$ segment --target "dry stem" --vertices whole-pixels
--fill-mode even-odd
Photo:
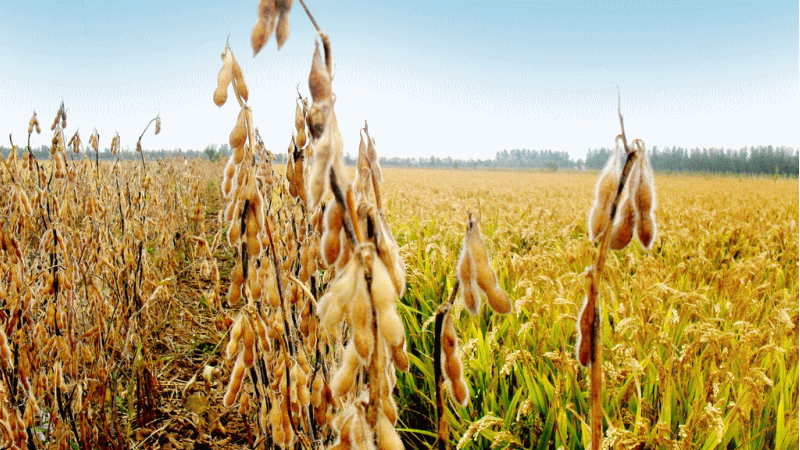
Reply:
[[[438,308],[435,318],[434,355],[433,354],[437,409],[438,423],[438,450],[447,450],[448,431],[445,416],[442,376],[442,345],[441,338],[444,322],[447,315],[451,312],[452,306],[459,288],[460,283],[457,277],[451,292],[449,299]]]
[[[314,18],[305,4],[303,0],[298,0],[301,5],[305,11],[313,25],[318,33],[322,31],[321,30]]]
[[[158,119],[158,117],[151,119],[148,123],[138,139],[136,142],[140,144],[142,138],[146,132],[150,125],[152,123]],[[144,171],[146,171],[146,167],[143,152],[144,154],[143,149],[140,153],[140,154],[142,161]]]
[[[600,336],[600,311],[596,304],[599,290],[599,284],[609,248],[611,235],[607,228],[613,225],[620,198],[629,174],[638,155],[637,149],[629,149],[625,136],[623,118],[619,109],[620,122],[622,133],[617,137],[622,139],[627,155],[614,200],[611,207],[610,216],[606,229],[603,233],[601,240],[596,264],[589,270],[589,288],[585,313],[593,313],[594,318],[592,326],[592,332],[589,337],[591,350],[590,367],[591,418],[592,450],[600,449],[603,434],[602,429],[602,347],[599,342]]]

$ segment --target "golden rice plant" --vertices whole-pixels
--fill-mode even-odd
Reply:
[[[797,397],[797,242],[789,237],[797,234],[797,179],[775,181],[769,178],[658,174],[658,237],[647,252],[639,245],[628,245],[622,251],[608,252],[599,297],[603,299],[602,313],[604,442],[612,448],[643,446],[647,448],[740,446],[744,448],[785,448],[796,436],[797,408],[791,404]],[[450,218],[479,205],[485,218],[481,224],[500,285],[515,301],[515,314],[467,316],[458,300],[453,309],[458,348],[470,390],[470,402],[463,408],[454,402],[445,419],[460,448],[519,447],[587,448],[591,445],[589,373],[582,368],[575,353],[576,321],[585,293],[585,267],[597,259],[597,248],[588,238],[587,213],[591,208],[598,173],[547,173],[458,170],[384,168],[387,211],[408,270],[408,285],[399,309],[406,325],[412,370],[398,375],[399,420],[407,430],[400,433],[408,447],[435,447],[437,414],[431,359],[423,355],[433,355],[435,306],[425,299],[442,298],[442,285],[453,287],[442,275],[454,270],[465,229]]]

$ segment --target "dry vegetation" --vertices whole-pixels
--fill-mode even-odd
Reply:
[[[622,171],[612,162],[603,173],[556,174],[464,171],[381,170],[374,139],[364,123],[356,168],[345,168],[333,93],[331,41],[318,29],[309,78],[310,97],[285,108],[295,118],[286,167],[276,167],[253,122],[244,71],[226,43],[213,102],[241,109],[228,139],[233,151],[226,164],[170,160],[98,163],[98,131],[88,138],[95,160],[83,150],[78,132],[66,141],[66,110],[62,104],[52,126],[51,159],[37,162],[29,150],[41,131],[36,114],[30,119],[26,148],[13,150],[0,174],[0,446],[18,448],[291,448],[295,449],[508,448],[585,448],[604,435],[603,448],[790,448],[798,442],[798,180],[663,176],[653,180],[637,139]],[[275,33],[279,48],[288,40],[291,2],[262,0],[250,41],[257,54]],[[122,139],[115,134],[110,145],[117,152]],[[135,145],[139,153],[149,122]]]
[[[18,157],[3,170],[2,330],[10,348],[2,354],[2,439],[48,449],[74,443],[82,448],[210,445],[247,448],[255,422],[222,405],[232,369],[225,356],[227,326],[240,310],[215,301],[215,260],[224,297],[237,257],[222,247],[218,216],[223,207],[219,178],[224,166],[197,161],[150,161],[148,178],[140,164],[99,165],[78,154],[60,179],[47,162],[27,171]],[[635,245],[609,255],[603,319],[606,433],[610,446],[712,448],[719,444],[746,448],[791,447],[797,439],[798,266],[797,229],[798,181],[661,175],[659,179],[659,237],[648,254]],[[596,251],[587,238],[586,220],[597,175],[399,170],[384,171],[384,208],[407,268],[407,286],[398,308],[406,327],[411,371],[397,376],[398,427],[408,448],[434,444],[436,417],[433,368],[434,314],[455,281],[454,271],[463,239],[466,211],[479,209],[500,284],[515,302],[511,315],[467,315],[461,300],[454,302],[453,315],[470,396],[467,406],[451,405],[457,415],[446,415],[453,441],[462,446],[560,447],[580,448],[588,438],[587,380],[574,356],[575,322],[584,294],[583,272]],[[32,208],[28,213],[18,191],[26,193]],[[283,177],[279,189],[288,198],[288,184]]]

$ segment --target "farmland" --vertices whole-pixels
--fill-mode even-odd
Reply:
[[[797,399],[797,181],[760,178],[657,176],[659,237],[649,253],[634,245],[612,255],[601,296],[604,307],[603,344],[608,350],[604,371],[606,389],[602,396],[612,448],[715,448],[720,444],[753,448],[771,447],[779,426],[793,436],[785,441],[790,447],[796,443]],[[458,219],[468,209],[480,209],[503,287],[516,299],[516,313],[505,319],[461,316],[461,334],[472,390],[486,397],[475,399],[451,421],[458,437],[466,434],[461,443],[531,448],[548,434],[551,447],[579,448],[585,444],[587,403],[585,375],[574,357],[575,320],[584,292],[583,269],[593,262],[594,247],[586,237],[586,219],[597,174],[556,174],[497,172],[433,172],[399,171],[392,180],[398,239],[406,243],[404,254],[409,267],[409,303],[428,317],[430,308],[423,299],[442,297],[438,290],[452,268],[463,226]]]
[[[225,242],[229,227],[221,190],[225,164],[174,160],[98,165],[78,154],[57,178],[50,164],[8,159],[3,170],[3,237],[0,324],[8,342],[0,377],[0,442],[28,442],[35,448],[99,447],[244,448],[266,444],[258,436],[276,427],[258,423],[271,418],[257,407],[256,381],[246,378],[234,405],[223,406],[236,364],[230,358],[229,330],[247,306],[226,300],[240,253]],[[605,436],[609,448],[792,448],[798,440],[798,179],[656,175],[658,237],[649,252],[634,244],[609,256],[601,290]],[[487,306],[472,317],[457,299],[453,312],[470,399],[465,408],[448,401],[449,445],[461,448],[582,448],[588,444],[588,372],[575,359],[576,321],[586,284],[583,270],[594,261],[596,249],[587,237],[586,222],[597,174],[383,169],[383,211],[405,264],[406,285],[397,307],[404,326],[410,370],[396,373],[397,430],[408,449],[433,446],[437,424],[433,367],[435,311],[452,288],[468,210],[477,212],[500,285],[514,301],[514,312],[505,316],[489,313]],[[273,167],[265,220],[275,231],[277,256],[294,272],[295,246],[284,238],[290,228],[283,221],[297,211],[282,167]],[[296,289],[286,288],[298,303],[292,320],[306,320]],[[303,394],[287,392],[287,408],[294,408]],[[308,274],[322,285],[333,282],[321,272]],[[317,445],[334,440],[322,427]],[[333,351],[330,371],[342,355]]]

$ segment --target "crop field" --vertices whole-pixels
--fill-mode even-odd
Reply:
[[[659,236],[649,253],[634,245],[612,255],[608,262],[608,283],[602,288],[605,389],[602,393],[609,448],[792,448],[797,444],[798,266],[798,180],[667,175],[657,174]],[[466,209],[480,210],[502,287],[515,299],[515,313],[502,318],[461,314],[457,320],[469,386],[475,398],[449,420],[460,448],[583,448],[587,445],[587,377],[574,356],[576,318],[584,293],[583,271],[593,260],[596,249],[587,239],[586,220],[597,174],[556,174],[497,172],[444,172],[405,170],[390,173],[392,219],[409,268],[409,292],[404,300],[413,316],[430,317],[442,285],[451,281]],[[429,398],[429,364],[423,356],[418,376],[408,376],[398,389],[423,406]],[[416,347],[430,353],[430,320],[406,320]],[[429,423],[431,412],[409,405],[408,420],[418,426]]]
[[[112,160],[100,162],[100,133],[94,129],[84,146],[78,129],[69,132],[64,101],[44,134],[35,111],[28,122],[27,137],[9,134],[11,150],[0,162],[0,449],[291,449],[295,450],[510,449],[786,449],[798,446],[798,178],[722,176],[655,174],[643,139],[627,140],[618,94],[619,133],[613,154],[600,173],[381,169],[379,149],[364,120],[355,167],[345,166],[345,147],[335,109],[333,45],[302,0],[298,1],[316,30],[306,98],[295,80],[288,82],[297,94],[294,104],[274,106],[294,117],[287,150],[268,149],[255,123],[244,73],[231,48],[243,40],[238,32],[225,43],[215,90],[206,92],[208,103],[238,114],[228,137],[230,151],[225,161],[145,157],[147,148],[163,128],[160,114],[148,122],[130,154],[116,132],[107,150]],[[262,0],[249,38],[254,58],[274,35],[279,49],[288,41],[292,0]]]
[[[195,160],[99,163],[81,154],[70,158],[58,178],[59,165],[17,158],[6,160],[2,174],[0,341],[0,443],[31,448],[322,448],[341,441],[337,411],[354,398],[328,399],[338,365],[347,357],[322,330],[326,324],[304,310],[323,303],[323,286],[333,289],[337,281],[320,268],[305,274],[296,262],[309,246],[292,247],[289,217],[299,212],[283,167],[266,167],[273,183],[263,223],[272,223],[274,243],[280,267],[309,292],[283,281],[279,306],[288,309],[286,327],[267,327],[263,343],[282,341],[272,333],[284,331],[297,348],[287,351],[289,378],[262,344],[257,317],[270,317],[271,293],[256,300],[230,302],[241,252],[225,243],[230,228],[221,191],[226,165]],[[711,177],[656,174],[658,236],[648,252],[636,244],[610,253],[600,294],[605,448],[794,448],[798,437],[798,181],[794,179]],[[396,304],[405,332],[408,370],[395,372],[396,434],[407,448],[428,448],[437,444],[434,315],[453,287],[468,211],[477,212],[498,283],[513,302],[509,315],[492,314],[487,305],[471,316],[458,295],[451,313],[469,396],[464,407],[446,397],[445,431],[451,448],[584,448],[589,446],[589,375],[575,357],[576,321],[586,291],[585,271],[598,252],[587,236],[586,224],[597,174],[384,169],[381,193],[385,217],[405,265],[406,285]],[[255,358],[263,373],[248,369],[237,393],[229,394],[237,367],[232,329],[248,314],[254,314]],[[280,439],[286,409],[293,414]],[[258,298],[249,283],[241,295]],[[353,389],[369,390],[361,377]],[[316,350],[301,356],[300,345]],[[307,239],[314,239],[312,218]],[[342,168],[352,180],[354,168]]]

